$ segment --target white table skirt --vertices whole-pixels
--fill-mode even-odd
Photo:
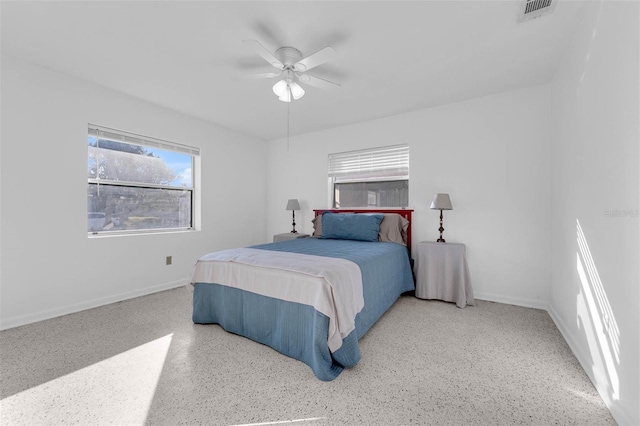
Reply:
[[[455,303],[459,308],[474,304],[473,290],[466,258],[466,248],[465,244],[455,243],[419,242],[417,245],[414,263],[414,271],[416,280],[415,296],[422,299],[436,299]]]

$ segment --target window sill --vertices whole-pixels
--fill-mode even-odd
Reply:
[[[182,234],[188,233],[199,232],[199,230],[193,228],[191,229],[167,230],[150,230],[120,231],[89,233],[87,234],[89,239],[97,239],[104,238],[133,236],[152,235]]]

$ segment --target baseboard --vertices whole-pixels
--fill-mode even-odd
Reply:
[[[5,319],[0,325],[0,330],[4,330],[58,317],[106,305],[146,295],[183,286],[189,282],[189,277],[185,279],[161,284],[105,297],[70,305],[26,315]]]
[[[550,304],[547,311],[583,369],[589,378],[612,415],[617,424],[622,425],[632,425],[636,424],[631,413],[613,399],[609,393],[607,387],[602,383],[608,383],[607,374],[603,371],[593,368],[591,361],[591,357],[577,342],[570,330],[555,311]]]
[[[537,309],[548,310],[548,303],[545,301],[535,299],[517,298],[501,295],[474,291],[474,298],[482,300],[507,304]]]

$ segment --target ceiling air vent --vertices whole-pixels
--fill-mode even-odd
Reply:
[[[518,18],[518,22],[522,22],[540,17],[541,16],[551,13],[554,9],[557,2],[557,0],[523,0],[519,13]]]

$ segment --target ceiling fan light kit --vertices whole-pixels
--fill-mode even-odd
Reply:
[[[281,80],[273,86],[273,90],[280,100],[284,102],[289,102],[300,99],[305,93],[304,89],[299,85],[297,83],[283,80]]]
[[[270,65],[280,70],[278,73],[265,73],[248,76],[246,78],[269,78],[285,76],[273,86],[273,91],[280,101],[287,102],[300,99],[304,96],[305,91],[298,82],[311,85],[323,89],[331,89],[339,87],[339,84],[303,73],[308,70],[320,65],[334,58],[337,54],[334,49],[330,47],[326,47],[304,58],[299,50],[292,47],[285,46],[277,49],[273,55],[263,46],[255,40],[243,40],[244,44],[250,47]]]
[[[277,82],[273,87],[273,91],[278,97],[280,101],[286,102],[290,102],[293,100],[297,100],[304,96],[305,92],[301,86],[295,82],[293,77],[291,77],[291,71],[287,71],[287,77]]]

